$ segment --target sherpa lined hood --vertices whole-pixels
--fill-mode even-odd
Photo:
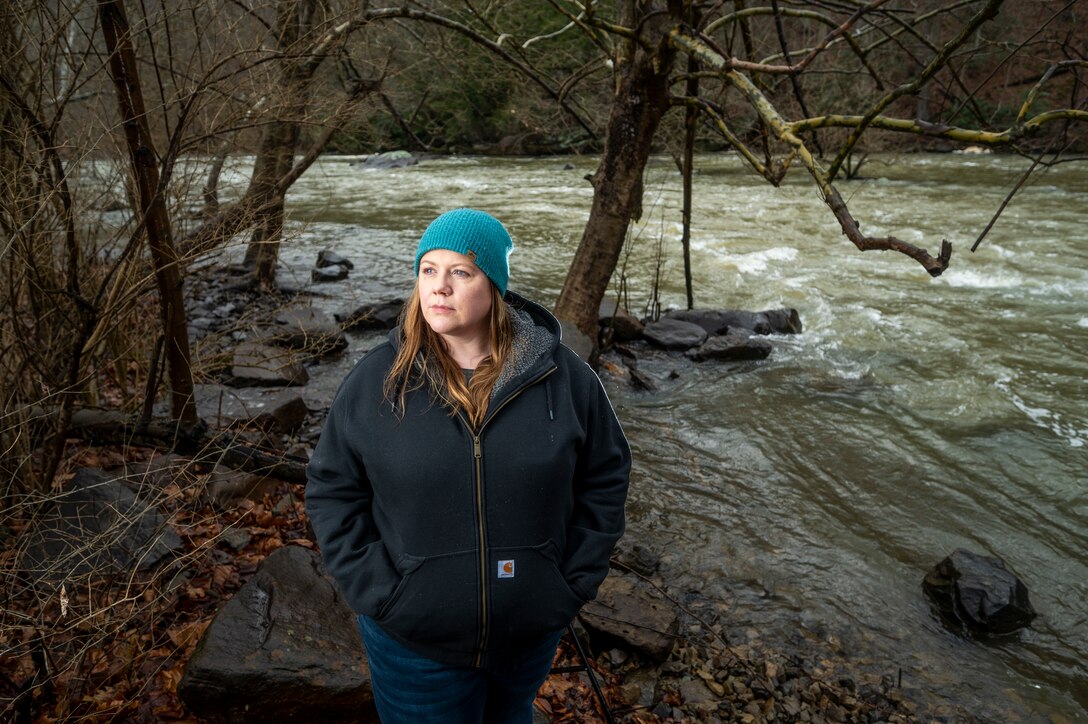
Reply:
[[[531,301],[512,291],[508,291],[504,298],[513,329],[513,339],[511,353],[497,379],[491,394],[491,399],[493,403],[519,381],[553,356],[561,342],[561,327],[557,319],[541,305]],[[398,326],[388,333],[388,340],[395,350],[399,350],[402,340],[401,328]]]

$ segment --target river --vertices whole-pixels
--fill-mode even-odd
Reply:
[[[781,188],[772,188],[728,156],[697,156],[692,253],[696,307],[798,308],[805,332],[773,339],[774,354],[762,363],[696,365],[679,356],[646,368],[660,389],[641,393],[612,377],[605,380],[635,452],[627,538],[662,552],[662,575],[684,599],[718,601],[730,640],[842,655],[864,670],[891,673],[929,714],[973,715],[983,720],[1075,720],[1088,718],[1088,421],[1084,381],[1088,374],[1088,176],[1073,163],[1039,173],[1015,199],[975,254],[968,249],[1027,164],[1015,156],[919,154],[873,158],[862,169],[865,178],[839,187],[867,234],[898,236],[936,252],[943,237],[956,247],[949,271],[934,280],[915,262],[891,252],[859,252],[842,236],[808,177],[796,169]],[[410,263],[418,234],[437,213],[462,204],[487,209],[505,221],[515,239],[511,288],[553,304],[590,209],[593,157],[510,159],[464,157],[432,160],[401,170],[370,171],[333,156],[321,160],[294,185],[288,200],[291,239],[284,249],[285,274],[306,275],[318,248],[333,248],[356,262],[348,281],[325,287],[337,312],[411,283]],[[1039,615],[1030,629],[1000,642],[969,641],[949,632],[933,617],[920,586],[926,571],[958,546],[1000,557],[1026,582]],[[666,159],[648,168],[643,220],[633,228],[625,269],[632,311],[645,313],[660,263],[660,303],[664,308],[685,306],[679,237],[680,178]]]

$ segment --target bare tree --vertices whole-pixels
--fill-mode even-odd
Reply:
[[[860,250],[893,250],[912,258],[936,277],[949,265],[952,246],[944,239],[937,254],[893,236],[875,238],[864,234],[835,185],[840,170],[865,133],[884,131],[918,134],[959,143],[1015,147],[1043,133],[1046,128],[1087,120],[1079,73],[1086,67],[1082,55],[1054,64],[1023,97],[1019,112],[1004,129],[991,128],[994,119],[975,118],[975,127],[893,115],[897,110],[916,111],[915,96],[937,84],[968,108],[986,81],[968,90],[963,68],[967,60],[992,59],[1011,43],[1010,57],[1026,50],[1032,38],[1076,3],[1046,3],[1048,12],[1031,18],[1037,25],[1001,27],[1009,36],[1003,43],[987,40],[979,31],[997,16],[1001,0],[936,4],[928,12],[912,4],[879,0],[845,3],[817,2],[804,9],[777,4],[747,7],[745,2],[704,4],[683,2],[621,1],[618,17],[604,17],[597,5],[553,0],[552,4],[592,36],[614,38],[615,91],[600,165],[593,177],[594,199],[591,214],[555,310],[593,337],[598,309],[618,260],[630,222],[641,217],[642,173],[662,119],[671,107],[693,108],[756,173],[777,186],[795,159],[808,171],[843,234]],[[809,75],[847,72],[854,91],[819,99],[828,110],[811,116],[817,101],[806,96],[801,80]],[[1035,112],[1040,89],[1064,73],[1072,92],[1069,107]],[[845,129],[845,135],[826,135],[823,142],[838,144],[829,163],[820,160],[818,131]],[[728,51],[738,37],[743,40],[743,58]],[[698,62],[699,71],[677,61],[683,56]],[[765,58],[753,57],[762,36]],[[750,146],[750,139],[763,145],[763,158]],[[790,40],[816,38],[805,46]],[[756,22],[773,25],[753,32]],[[694,76],[702,81],[697,87],[687,83]],[[824,28],[820,35],[812,36],[812,28]]]

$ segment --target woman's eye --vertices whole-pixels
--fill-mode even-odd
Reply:
[[[454,274],[461,277],[467,277],[470,275],[466,271],[458,269],[459,270],[454,270]]]

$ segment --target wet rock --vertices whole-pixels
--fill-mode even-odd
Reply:
[[[711,335],[721,335],[742,330],[761,335],[774,334],[796,334],[802,332],[802,324],[797,310],[790,308],[783,308],[758,312],[738,310],[676,310],[666,313],[663,317],[697,324],[702,327]]]
[[[696,324],[704,329],[708,335],[725,334],[729,328],[725,318],[726,312],[721,310],[703,309],[693,309],[691,310],[675,310],[665,313],[664,318]]]
[[[606,300],[600,305],[599,314],[599,323],[603,330],[611,330],[611,336],[610,341],[614,343],[620,343],[639,339],[643,336],[644,324],[626,309],[619,308],[615,300]]]
[[[223,384],[196,384],[195,391],[199,416],[217,429],[223,429],[233,425],[255,423],[263,426],[262,416],[283,405],[287,404],[297,396],[293,391],[271,387],[251,389],[243,391]],[[282,354],[282,350],[276,350],[277,354]]]
[[[418,164],[419,159],[407,151],[401,150],[396,150],[377,154],[370,156],[361,162],[353,165],[366,169],[390,169],[401,168]]]
[[[90,574],[96,577],[152,568],[181,547],[180,538],[159,511],[140,499],[124,481],[98,468],[80,468],[63,492],[53,494],[55,500],[34,521],[23,535],[26,543],[19,565],[34,580],[53,585]]]
[[[396,299],[361,306],[348,315],[335,315],[345,331],[393,329],[397,324],[399,316],[404,305],[404,300]]]
[[[651,342],[658,346],[668,350],[685,350],[702,344],[707,339],[707,331],[696,323],[664,317],[660,320],[644,325],[644,337]]]
[[[718,706],[716,697],[702,680],[685,679],[680,682],[679,691],[685,705],[694,713],[706,713],[716,710]]]
[[[348,346],[347,340],[336,321],[320,310],[312,307],[299,307],[281,311],[276,317],[271,339],[277,344],[298,350],[303,350],[312,355],[319,357],[341,351]]]
[[[330,250],[321,250],[318,254],[317,260],[315,266],[317,268],[323,268],[333,266],[340,266],[352,271],[355,268],[353,262],[339,254]]]
[[[661,661],[667,658],[675,643],[679,626],[679,620],[675,612],[659,597],[652,595],[632,577],[609,575],[602,584],[595,599],[585,605],[579,616],[586,629],[620,643],[621,647],[640,652],[651,660]]]
[[[323,283],[340,281],[347,278],[349,272],[347,268],[340,266],[328,266],[330,267],[315,268],[311,270],[311,280],[315,283]]]
[[[318,554],[298,546],[288,546],[271,553],[245,585],[215,616],[188,662],[177,692],[189,710],[201,718],[225,721],[378,721],[372,700],[369,671],[353,613],[320,566]]]
[[[303,399],[297,395],[292,395],[276,402],[275,406],[268,410],[260,413],[252,421],[260,427],[267,430],[274,430],[281,433],[288,434],[295,432],[303,423],[309,413],[309,409]]]
[[[792,308],[779,308],[781,309],[767,310],[760,312],[767,320],[770,326],[771,333],[776,334],[800,334],[803,330],[803,326],[798,311]]]
[[[963,549],[957,549],[933,568],[924,578],[923,589],[946,622],[964,627],[974,634],[1007,634],[1029,625],[1037,614],[1030,602],[1028,590],[1022,581],[1007,569],[1003,561],[998,558],[979,554]]]
[[[255,386],[284,386],[305,385],[308,381],[308,374],[291,352],[282,348],[247,341],[235,349],[230,375],[229,384],[236,387]]]
[[[628,368],[631,383],[633,387],[646,391],[654,392],[658,389],[657,385],[650,376],[632,366]]]
[[[744,334],[725,334],[727,335],[709,337],[703,344],[686,352],[687,356],[697,361],[715,360],[721,361],[759,360],[767,358],[772,350],[771,344],[764,340],[752,338]]]

